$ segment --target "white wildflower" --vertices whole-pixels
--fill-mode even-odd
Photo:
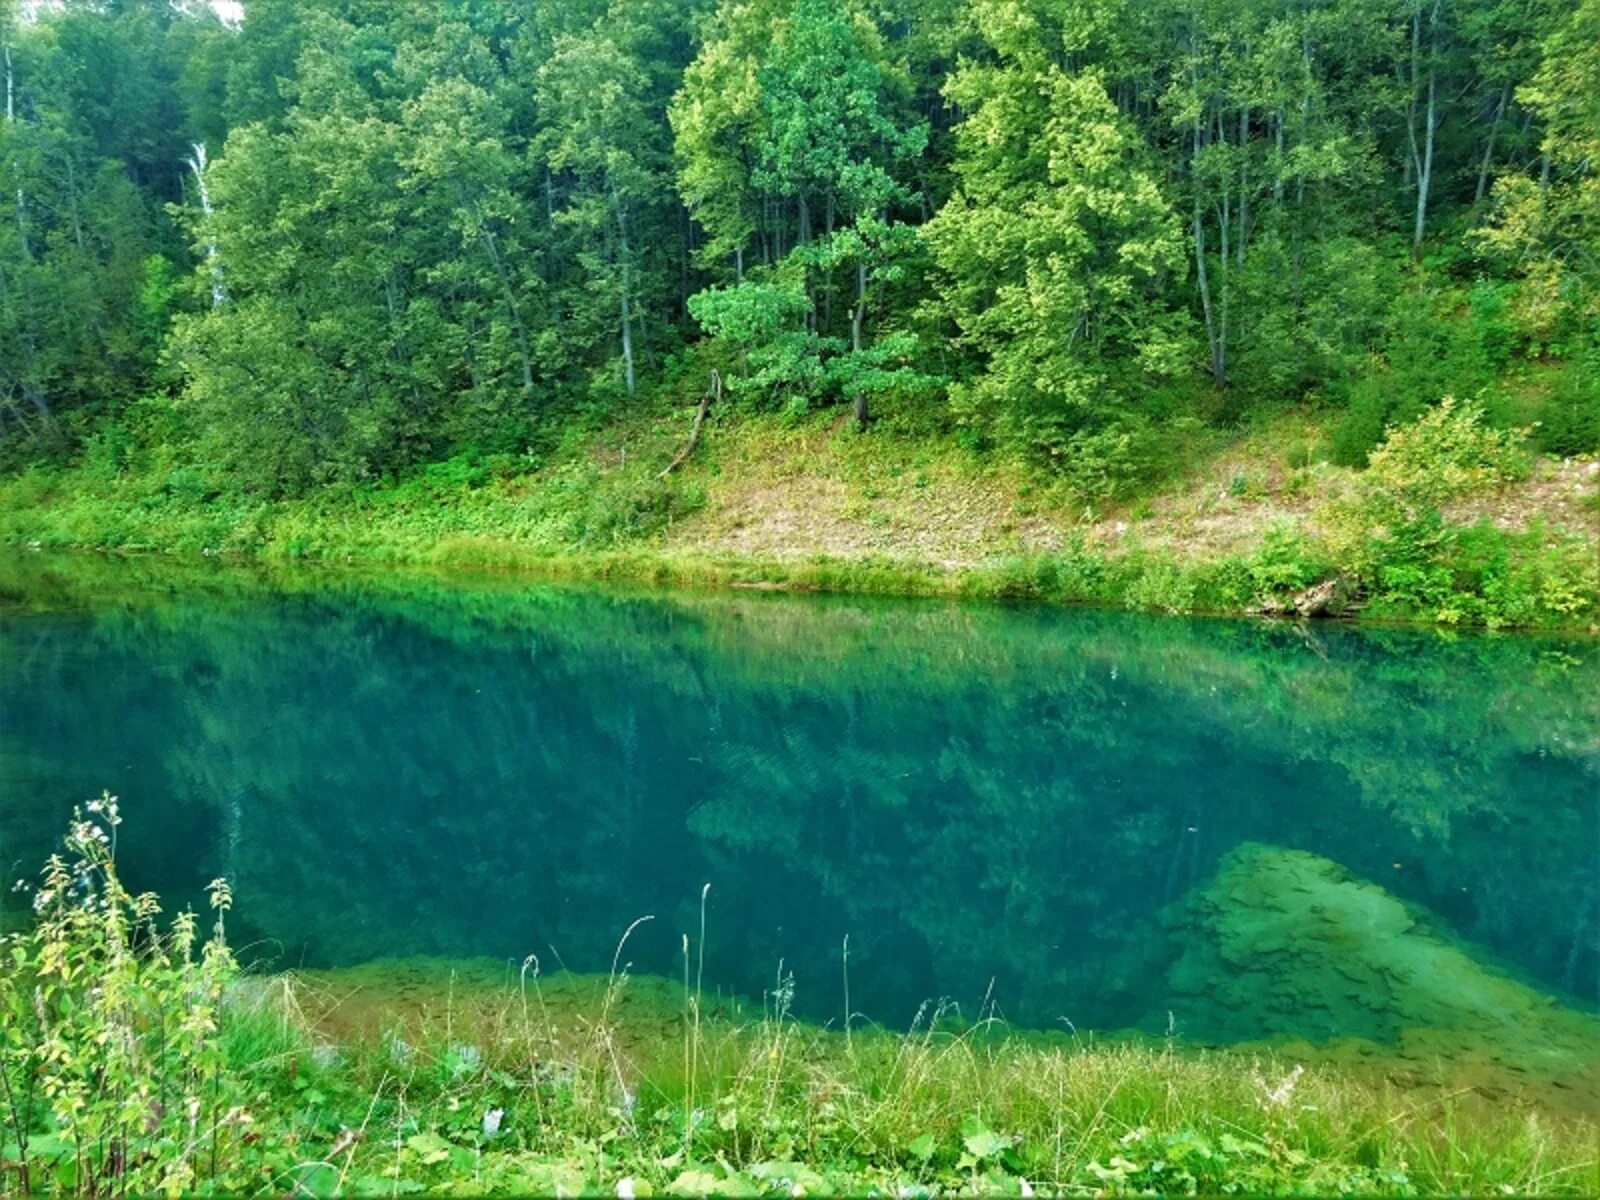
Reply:
[[[1286,1106],[1292,1098],[1299,1080],[1304,1073],[1304,1066],[1298,1064],[1275,1086],[1270,1085],[1257,1072],[1254,1076],[1254,1081],[1263,1094],[1263,1107],[1281,1108]]]

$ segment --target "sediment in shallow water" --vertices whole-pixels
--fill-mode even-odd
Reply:
[[[1425,916],[1372,882],[1357,877],[1330,860],[1307,852],[1247,842],[1227,855],[1212,883],[1194,891],[1167,914],[1179,951],[1167,975],[1168,1004],[1179,1029],[1188,1036],[1238,1045],[1268,1035],[1330,1040],[1318,1057],[1386,1058],[1401,1063],[1493,1067],[1569,1093],[1579,1106],[1600,1109],[1600,1020],[1510,976],[1434,930]]]

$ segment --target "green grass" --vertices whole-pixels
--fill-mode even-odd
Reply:
[[[263,1185],[370,1194],[424,1190],[613,1194],[625,1178],[636,1194],[870,1194],[1036,1194],[1273,1192],[1423,1194],[1583,1194],[1600,1187],[1594,1122],[1447,1090],[1406,1091],[1377,1075],[1303,1066],[1286,1056],[1187,1049],[1178,1044],[1040,1038],[985,1023],[961,1029],[934,1016],[906,1034],[859,1028],[848,1036],[791,1020],[773,996],[760,1012],[703,1014],[693,989],[652,979],[516,976],[498,984],[469,964],[419,990],[411,973],[404,1003],[386,1010],[383,968],[258,983],[229,1009],[223,1025],[230,1055],[258,1090],[255,1128],[290,1140],[292,1151],[260,1166]],[[370,1010],[331,1041],[327,1029],[365,995]],[[501,1113],[491,1137],[485,1118]]]

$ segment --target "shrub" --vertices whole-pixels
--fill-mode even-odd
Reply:
[[[1484,521],[1470,527],[1449,523],[1442,510],[1450,501],[1502,486],[1525,476],[1531,464],[1520,434],[1488,428],[1481,407],[1446,400],[1415,423],[1392,430],[1359,480],[1354,497],[1328,506],[1323,513],[1330,551],[1338,567],[1356,576],[1368,591],[1377,610],[1406,615],[1422,614],[1441,622],[1507,626],[1570,622],[1593,605],[1600,587],[1600,570],[1585,539],[1535,527],[1521,533],[1506,532]]]
[[[1360,477],[1354,498],[1329,507],[1336,548],[1356,558],[1349,565],[1360,567],[1362,548],[1375,537],[1407,537],[1418,531],[1411,527],[1436,523],[1438,509],[1446,502],[1524,478],[1532,465],[1520,435],[1487,427],[1481,407],[1447,398],[1410,425],[1390,428],[1383,444],[1372,454],[1368,470]]]
[[[1555,388],[1535,407],[1532,441],[1540,451],[1553,455],[1568,456],[1600,453],[1600,341],[1585,355],[1567,366]]]
[[[1293,529],[1277,525],[1267,532],[1260,547],[1247,559],[1245,564],[1253,594],[1251,598],[1256,604],[1273,599],[1282,600],[1297,594],[1326,576],[1330,568],[1326,562],[1314,554],[1303,538]]]

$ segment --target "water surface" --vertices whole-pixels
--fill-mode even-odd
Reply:
[[[940,1000],[1038,1028],[1168,1030],[1202,1040],[1357,1037],[1391,1045],[1444,1033],[1507,1038],[1511,1057],[1596,1050],[1592,1010],[1600,999],[1600,647],[1589,641],[1179,619],[1098,612],[769,596],[643,594],[498,581],[279,577],[33,557],[0,565],[0,867],[22,876],[46,854],[72,805],[108,789],[123,798],[122,863],[135,886],[190,899],[216,874],[235,882],[234,939],[276,965],[341,966],[388,956],[481,956],[604,971],[624,927],[645,915],[622,956],[637,972],[678,973],[707,882],[707,985],[757,999],[791,974],[801,1014],[842,1021],[846,937],[851,1009],[893,1027]]]

